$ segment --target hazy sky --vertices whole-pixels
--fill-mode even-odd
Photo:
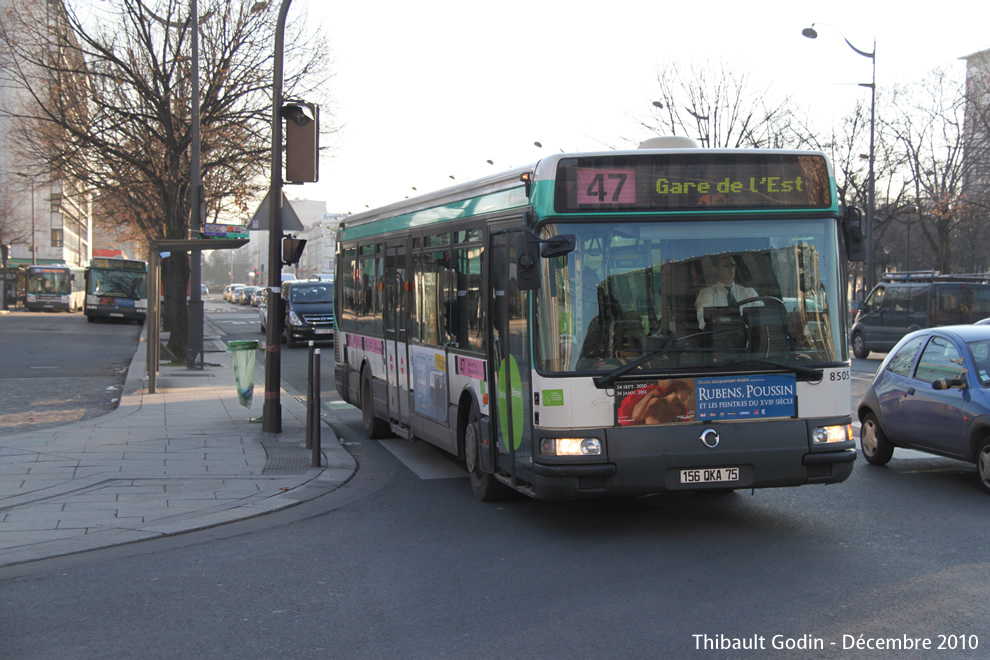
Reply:
[[[328,33],[335,57],[334,112],[342,129],[333,141],[334,154],[321,160],[320,183],[287,187],[290,198],[326,200],[328,212],[357,212],[421,193],[472,178],[537,161],[545,153],[615,147],[649,136],[635,119],[647,117],[657,89],[656,72],[666,62],[724,61],[749,75],[755,92],[769,85],[772,97],[791,95],[799,105],[810,107],[825,127],[843,115],[858,98],[868,99],[869,90],[855,84],[871,81],[871,62],[846,46],[841,34],[864,52],[876,48],[877,88],[917,79],[936,66],[963,68],[960,57],[990,47],[989,10],[985,1],[949,0],[926,4],[871,0],[815,2],[751,1],[665,2],[661,0],[533,0],[526,2],[414,1],[310,2],[307,12]],[[820,36],[814,41],[801,36],[801,29],[815,22]],[[289,15],[307,10],[302,0],[295,0]]]

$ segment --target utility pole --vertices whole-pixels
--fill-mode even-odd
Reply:
[[[203,206],[204,198],[201,182],[200,90],[199,71],[199,31],[198,0],[190,0],[191,40],[191,77],[192,81],[191,100],[191,161],[190,184],[190,216],[189,239],[199,238],[203,220]],[[204,312],[201,291],[201,279],[202,256],[200,249],[190,252],[189,297],[187,320],[187,369],[203,369]]]

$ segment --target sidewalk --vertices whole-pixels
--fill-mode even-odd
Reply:
[[[155,394],[146,393],[146,346],[143,334],[130,366],[118,408],[102,417],[35,432],[0,437],[0,566],[4,566],[186,532],[261,515],[307,501],[339,487],[353,476],[356,463],[326,424],[322,425],[322,468],[312,468],[312,451],[305,448],[306,405],[282,390],[282,434],[264,433],[261,423],[248,421],[261,416],[264,388],[257,370],[253,408],[244,408],[238,403],[232,360],[218,340],[205,340],[205,370],[161,366]]]

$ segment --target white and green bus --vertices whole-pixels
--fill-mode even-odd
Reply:
[[[850,365],[846,335],[846,263],[864,258],[860,212],[839,207],[832,168],[822,152],[768,150],[708,150],[680,147],[553,155],[539,163],[350,217],[340,227],[337,245],[335,378],[339,395],[362,410],[365,429],[372,438],[394,435],[424,440],[464,460],[476,497],[491,500],[515,491],[546,499],[642,495],[666,491],[747,489],[842,482],[850,475],[855,458],[850,409]]]

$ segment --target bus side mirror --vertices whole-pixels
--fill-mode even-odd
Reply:
[[[520,290],[535,290],[540,288],[540,258],[547,259],[565,256],[576,249],[576,236],[572,234],[562,234],[543,239],[528,230],[516,236],[516,252],[517,280]]]
[[[575,250],[576,246],[576,236],[572,234],[561,234],[541,241],[541,246],[540,255],[544,258],[553,258],[563,256]]]
[[[856,207],[844,207],[842,214],[842,227],[846,245],[846,250],[849,261],[862,262],[867,258],[867,249],[862,212]]]
[[[540,288],[540,239],[529,231],[525,231],[516,235],[515,245],[516,249],[516,277],[519,290],[536,290]]]

